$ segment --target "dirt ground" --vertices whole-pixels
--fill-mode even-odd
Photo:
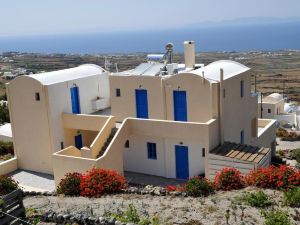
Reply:
[[[245,206],[243,222],[241,219],[242,213],[241,206],[237,204],[236,198],[242,195],[243,192],[258,190],[250,187],[242,190],[226,192],[219,192],[208,197],[198,198],[186,197],[164,196],[139,195],[133,194],[122,194],[105,196],[96,199],[92,198],[76,197],[63,197],[47,196],[25,197],[24,202],[26,208],[34,208],[41,212],[45,212],[51,210],[60,213],[80,213],[93,216],[102,216],[118,210],[126,210],[129,204],[134,204],[141,215],[159,216],[160,224],[182,224],[194,220],[198,221],[206,225],[221,225],[226,224],[225,214],[226,210],[230,210],[229,225],[235,225],[248,224],[259,225],[264,223],[264,219],[261,214],[261,210],[249,206]],[[282,193],[277,191],[270,190],[266,190],[266,192],[276,204],[280,204],[282,197]],[[273,207],[287,211],[291,215],[295,214],[295,209],[278,206]],[[300,224],[300,221],[295,221],[291,219],[295,224]]]

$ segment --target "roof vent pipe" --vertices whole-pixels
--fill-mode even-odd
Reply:
[[[185,41],[184,44],[184,51],[185,67],[188,68],[194,68],[195,64],[195,42],[193,41]]]

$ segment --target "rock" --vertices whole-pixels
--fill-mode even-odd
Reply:
[[[63,214],[58,214],[56,218],[56,220],[58,223],[62,223],[64,221]]]
[[[70,219],[70,215],[67,214],[63,215],[64,222],[65,221]]]
[[[119,221],[115,221],[115,225],[123,225],[123,223]]]
[[[81,215],[79,214],[77,214],[73,217],[75,217],[75,221],[78,222],[82,221],[81,220]]]
[[[97,220],[95,217],[89,217],[88,219],[88,223],[91,224],[95,224]]]
[[[150,193],[146,190],[142,190],[141,193],[143,195]]]
[[[108,219],[108,225],[115,225],[116,219],[115,218],[112,218]]]
[[[187,197],[189,195],[185,192],[183,192],[180,194],[184,197]]]
[[[103,225],[106,224],[106,221],[104,217],[100,217],[98,218],[99,224]]]

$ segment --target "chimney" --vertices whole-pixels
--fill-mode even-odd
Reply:
[[[219,92],[219,118],[220,140],[221,146],[224,142],[224,120],[223,115],[224,117],[223,110],[224,102],[223,104],[224,98],[225,97],[224,94],[225,94],[224,91],[223,83],[224,79],[224,71],[221,67],[220,71],[220,75]]]
[[[185,41],[184,44],[184,51],[185,67],[188,68],[194,68],[195,64],[195,42],[193,41]]]

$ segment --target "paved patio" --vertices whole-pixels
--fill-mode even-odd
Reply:
[[[24,191],[35,191],[39,192],[50,191],[54,191],[55,189],[55,184],[53,175],[46,174],[29,171],[21,170],[16,170],[10,174],[13,178],[13,179],[17,181]]]
[[[187,181],[183,180],[173,179],[156,176],[138,173],[130,172],[125,171],[124,174],[129,183],[135,185],[139,185],[144,186],[148,185],[159,186],[164,187],[168,185],[175,185],[184,183]]]
[[[24,191],[34,191],[38,192],[53,191],[55,190],[55,183],[53,175],[46,174],[29,171],[23,170],[17,170],[10,174],[13,178],[13,179],[17,181]],[[131,185],[142,186],[151,185],[164,187],[168,185],[175,185],[180,184],[186,182],[183,180],[172,179],[156,176],[143,174],[131,172],[125,172],[125,176],[128,181]]]

